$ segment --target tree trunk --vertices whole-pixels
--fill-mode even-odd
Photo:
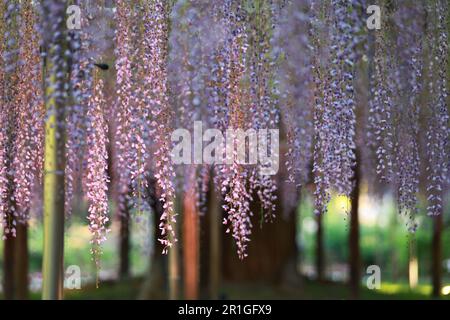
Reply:
[[[28,250],[28,225],[25,223],[19,223],[17,227],[17,237],[15,242],[14,265],[15,263],[14,272],[14,287],[15,289],[14,298],[18,300],[25,300],[29,298],[28,293],[28,268],[29,261]]]
[[[320,215],[316,215],[317,233],[316,231],[316,271],[317,279],[320,283],[321,282],[325,280],[325,264],[324,241],[323,218],[323,214],[318,214]]]
[[[57,47],[61,45],[64,49],[65,38],[64,34],[65,22],[65,7],[63,3],[54,0],[44,6],[44,19],[52,22],[59,18],[57,29],[61,31],[60,35],[51,30],[51,34],[55,34],[49,46],[48,61],[49,82],[46,88],[46,105],[47,115],[45,127],[44,181],[43,217],[44,223],[43,273],[43,285],[42,298],[46,300],[53,299],[62,299],[63,281],[64,218],[64,163],[65,147],[64,130],[62,124],[65,117],[63,110],[66,103],[65,99],[56,95],[56,90],[64,90],[64,83],[67,79],[61,79],[58,73],[65,72],[65,65],[61,62],[66,59],[65,50]]]
[[[159,220],[163,210],[163,206],[156,193],[157,183],[155,179],[149,179],[148,186],[150,206],[152,207],[151,227],[152,233],[150,236],[152,240],[150,246],[148,270],[146,274],[145,279],[137,299],[143,300],[152,299],[166,299],[167,297],[165,290],[166,264],[165,262],[166,256],[161,254],[162,249],[161,245],[157,245],[160,234],[159,224]]]
[[[168,269],[169,287],[169,299],[175,300],[180,298],[180,258],[179,243],[176,243],[173,247],[169,249],[168,258]],[[175,212],[180,216],[182,216],[182,196],[179,192],[176,197],[174,202],[175,206]],[[178,235],[178,222],[174,226],[176,235]]]
[[[15,250],[14,250],[16,238],[8,236],[4,241],[4,249],[3,260],[4,264],[3,269],[3,289],[4,299],[9,300],[14,299],[14,254]]]
[[[442,280],[442,243],[443,217],[442,211],[441,214],[433,217],[433,226],[432,251],[432,287],[433,285],[432,293],[433,298],[439,298],[441,294]]]
[[[50,116],[47,121],[46,126],[45,151],[44,195],[44,239],[43,262],[43,299],[62,299],[59,293],[61,292],[63,259],[64,237],[64,167],[60,158],[62,155],[57,151],[64,148],[62,139],[58,137],[56,120],[55,116]]]
[[[414,289],[417,286],[418,282],[418,270],[417,249],[417,244],[416,242],[415,235],[410,233],[409,238],[410,236],[409,243],[408,267],[409,285],[410,289]]]
[[[199,295],[199,216],[196,207],[196,200],[194,190],[195,186],[194,181],[191,181],[191,187],[186,190],[183,201],[184,210],[183,215],[183,242],[184,274],[184,287],[185,299],[191,300],[194,299],[198,299]]]
[[[359,217],[358,213],[359,209],[360,185],[360,158],[356,150],[356,165],[354,168],[354,187],[351,196],[350,228],[349,233],[349,281],[351,298],[356,299],[359,297],[361,274],[360,248],[359,247]]]
[[[222,240],[222,255],[223,279],[230,282],[257,281],[274,283],[279,284],[283,279],[286,268],[292,261],[297,252],[296,243],[296,215],[289,213],[283,214],[283,209],[280,199],[281,190],[277,194],[276,206],[277,210],[274,221],[261,224],[261,207],[259,201],[253,201],[250,206],[253,215],[251,219],[253,225],[252,232],[248,246],[248,255],[244,260],[240,260],[237,255],[234,239],[221,228]],[[255,194],[254,199],[258,198]]]
[[[129,221],[130,217],[128,207],[126,207],[125,212],[119,213],[120,225],[120,237],[119,242],[120,255],[119,276],[121,280],[127,279],[130,274],[130,265],[129,261],[130,249],[130,230]]]
[[[221,266],[221,259],[220,255],[221,247],[221,223],[222,219],[220,202],[211,179],[209,197],[208,213],[210,234],[209,249],[209,286],[208,290],[210,299],[218,299],[219,297]]]

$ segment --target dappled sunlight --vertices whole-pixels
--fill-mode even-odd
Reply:
[[[414,289],[410,289],[409,285],[407,284],[394,284],[396,283],[383,282],[382,284],[381,282],[381,287],[378,291],[385,294],[393,295],[403,293],[409,293],[411,292],[420,294],[426,296],[430,294],[431,292],[431,285],[417,285]]]

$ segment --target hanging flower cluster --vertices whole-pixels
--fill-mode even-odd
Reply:
[[[107,127],[104,116],[104,111],[106,102],[103,93],[103,81],[98,78],[98,71],[96,70],[94,78],[94,86],[91,97],[89,98],[87,108],[87,121],[86,143],[87,151],[85,154],[86,170],[83,181],[84,188],[89,204],[88,212],[89,228],[93,236],[91,242],[93,244],[92,251],[95,263],[99,268],[99,257],[101,254],[101,250],[100,246],[106,239],[108,216],[108,191],[107,160],[108,156],[106,151],[108,141],[107,134]]]
[[[428,43],[431,45],[429,49],[432,57],[429,62],[428,77],[428,92],[430,96],[428,107],[429,111],[428,127],[426,137],[426,144],[428,164],[427,165],[427,174],[428,211],[428,215],[438,215],[442,213],[443,209],[443,192],[448,182],[448,167],[450,162],[449,155],[449,143],[450,137],[449,114],[447,102],[448,94],[447,84],[448,82],[446,69],[441,66],[446,66],[448,62],[448,36],[446,28],[446,10],[448,6],[443,2],[438,2],[435,8],[431,7],[428,12],[431,16],[435,16],[437,23],[434,28],[430,25],[430,38]]]
[[[278,106],[278,83],[276,77],[276,65],[273,56],[272,48],[275,36],[273,31],[278,25],[277,18],[279,14],[279,8],[273,3],[261,1],[257,1],[247,8],[246,24],[247,22],[248,47],[246,51],[247,58],[246,62],[250,80],[249,89],[249,107],[251,123],[250,128],[257,129],[262,129],[277,128],[280,120],[280,110]],[[274,180],[271,176],[259,174],[259,166],[263,167],[268,164],[260,163],[256,168],[252,168],[249,174],[249,193],[257,195],[264,213],[261,219],[268,221],[272,221],[275,217],[275,204],[277,187]],[[274,137],[269,137],[269,141]],[[259,138],[261,143],[261,135]]]
[[[297,206],[298,198],[298,188],[308,182],[312,158],[313,116],[312,81],[312,61],[311,36],[308,32],[298,37],[300,32],[312,29],[310,17],[307,13],[311,5],[309,1],[291,1],[284,6],[278,16],[280,17],[275,32],[276,45],[274,49],[274,54],[279,61],[280,104],[282,119],[287,138],[287,147],[285,165],[287,172],[287,182],[282,187],[290,192],[283,193],[283,207],[285,212],[290,212]]]
[[[132,85],[131,56],[132,52],[130,30],[130,25],[131,13],[126,1],[117,1],[115,20],[116,18],[116,47],[115,51],[116,57],[116,70],[117,74],[116,79],[115,129],[116,133],[115,138],[115,155],[117,158],[115,171],[118,173],[116,184],[117,191],[120,196],[119,205],[122,207],[128,206],[126,197],[129,191],[130,183],[130,172],[129,167],[136,159],[131,158],[131,135],[130,124],[132,113],[132,105],[130,100],[132,96]]]
[[[137,205],[139,212],[145,203],[142,198],[147,188],[148,174],[149,169],[153,170],[159,188],[160,200],[163,204],[164,210],[160,219],[161,237],[160,241],[164,247],[163,252],[166,253],[168,248],[172,246],[176,239],[173,227],[175,216],[173,205],[174,191],[173,181],[174,173],[170,158],[171,144],[169,139],[172,129],[173,112],[169,104],[167,82],[168,32],[168,18],[170,10],[170,5],[164,1],[155,1],[140,4],[137,11],[125,1],[118,1],[116,11],[116,63],[117,75],[116,90],[117,98],[115,107],[116,121],[115,126],[116,130],[115,153],[117,158],[118,192],[121,198],[121,206]],[[148,166],[149,156],[153,152],[152,166]]]
[[[160,200],[163,204],[163,212],[160,218],[160,222],[159,227],[161,231],[161,237],[159,240],[164,247],[163,252],[167,254],[167,250],[177,241],[173,225],[176,221],[176,214],[174,211],[174,201],[175,193],[173,181],[175,174],[170,155],[171,151],[171,141],[167,138],[172,134],[174,112],[169,105],[167,78],[168,36],[170,4],[165,1],[158,0],[151,3],[149,10],[151,14],[148,20],[148,37],[149,45],[148,49],[151,50],[151,61],[149,66],[152,71],[150,98],[149,103],[151,107],[153,119],[151,123],[152,127],[154,141],[156,150],[154,154],[155,174],[160,191]]]
[[[284,11],[280,14],[282,21],[279,22],[276,35],[279,42],[280,52],[277,52],[282,60],[279,72],[281,79],[282,90],[281,101],[283,121],[286,127],[289,148],[286,155],[286,167],[288,171],[288,181],[299,186],[308,181],[308,173],[311,160],[312,134],[313,130],[312,121],[312,72],[311,64],[312,60],[311,42],[309,33],[298,36],[299,32],[311,29],[310,20],[307,11],[310,6],[309,1],[294,1],[284,7]]]
[[[442,212],[443,200],[449,161],[448,156],[449,120],[447,101],[447,72],[442,66],[447,64],[448,54],[448,37],[445,23],[448,7],[443,0],[426,6],[406,1],[399,5],[393,16],[389,31],[398,35],[395,39],[388,37],[387,33],[376,34],[374,58],[374,69],[370,104],[369,133],[373,138],[373,145],[376,151],[377,172],[382,181],[393,183],[398,194],[399,211],[408,217],[407,227],[413,233],[417,227],[417,195],[420,189],[421,166],[426,166],[426,190],[428,197],[428,215],[437,215]],[[420,133],[421,127],[425,125],[426,135],[422,138]],[[427,94],[427,103],[422,102],[423,94]],[[427,55],[429,60],[423,60]],[[425,123],[420,119],[426,119]]]
[[[376,172],[382,181],[392,182],[393,174],[393,150],[394,146],[392,125],[393,109],[393,89],[390,83],[393,83],[392,75],[389,71],[392,67],[392,56],[387,47],[385,37],[382,33],[376,35],[374,47],[374,70],[371,80],[371,98],[369,102],[369,116],[368,120],[370,129],[368,132],[368,139],[376,156]]]
[[[314,114],[315,143],[314,158],[314,168],[316,189],[315,193],[316,199],[316,214],[326,212],[326,206],[330,198],[331,189],[335,189],[340,194],[349,196],[352,189],[353,168],[355,161],[355,130],[356,120],[354,110],[355,106],[353,80],[353,70],[355,62],[354,50],[355,42],[353,35],[355,31],[352,27],[352,19],[351,15],[352,5],[349,1],[332,1],[332,7],[324,9],[331,13],[327,18],[330,22],[330,45],[327,65],[324,69],[317,60],[315,68],[316,102]]]
[[[43,155],[43,126],[44,108],[42,88],[42,67],[39,49],[40,40],[36,24],[36,13],[31,0],[22,2],[20,26],[20,47],[19,54],[21,58],[21,66],[19,74],[18,93],[14,102],[17,108],[17,133],[15,147],[15,157],[13,161],[15,192],[14,197],[18,215],[20,220],[26,221],[31,202],[32,194],[35,188],[40,185],[40,179],[42,175]]]
[[[140,4],[140,9],[138,13],[135,9],[132,13],[135,22],[131,26],[131,43],[135,50],[134,55],[131,55],[131,64],[136,71],[132,74],[132,87],[131,104],[132,108],[130,118],[130,154],[128,165],[130,172],[130,177],[131,196],[136,200],[130,201],[129,206],[134,204],[139,214],[148,209],[144,200],[146,191],[148,187],[148,168],[150,142],[151,126],[151,114],[149,102],[146,98],[152,89],[151,71],[151,62],[152,52],[151,46],[147,39],[149,28],[148,23],[152,18],[150,15],[151,9],[148,5]]]
[[[226,106],[228,107],[226,121],[227,128],[244,129],[248,128],[246,109],[249,102],[249,92],[247,87],[243,85],[245,75],[247,71],[247,62],[248,36],[245,21],[246,13],[242,7],[229,1],[224,1],[223,14],[225,18],[225,24],[229,33],[229,49],[225,52],[227,64],[224,69],[226,76]],[[251,219],[250,202],[254,199],[247,186],[247,182],[251,172],[237,162],[237,137],[232,133],[228,133],[227,140],[231,142],[232,149],[226,151],[227,162],[231,165],[225,165],[220,169],[221,181],[221,189],[224,201],[223,208],[227,214],[223,222],[227,227],[226,233],[231,232],[236,242],[238,255],[242,259],[247,255],[246,250],[252,226]]]
[[[106,121],[108,113],[104,96],[104,84],[101,78],[102,66],[97,62],[101,62],[103,50],[102,46],[101,33],[93,29],[93,24],[102,20],[103,12],[99,6],[87,7],[83,6],[83,10],[96,18],[82,18],[82,30],[70,30],[67,37],[70,53],[69,85],[71,96],[69,103],[65,107],[65,130],[66,136],[65,151],[65,213],[71,213],[73,197],[84,191],[88,204],[88,211],[89,229],[92,234],[91,242],[92,246],[91,251],[93,259],[98,271],[100,267],[101,244],[106,240],[109,219],[108,214],[108,195],[109,177],[107,172],[108,166],[108,129]]]
[[[408,229],[414,232],[417,227],[415,219],[417,212],[417,194],[419,190],[419,185],[420,159],[418,147],[418,142],[420,103],[419,98],[421,87],[422,62],[421,58],[422,52],[422,40],[420,36],[423,32],[421,24],[423,20],[421,7],[407,7],[406,5],[398,9],[397,23],[397,27],[402,29],[402,36],[398,37],[397,41],[398,55],[398,69],[396,72],[396,93],[398,98],[396,111],[398,112],[396,116],[397,121],[401,119],[401,123],[398,128],[397,139],[395,146],[395,161],[398,167],[396,171],[398,172],[395,182],[398,184],[398,197],[399,211],[404,214],[409,216]]]
[[[66,137],[65,194],[65,213],[69,215],[72,211],[73,199],[77,193],[81,192],[81,181],[83,173],[83,156],[85,152],[86,132],[87,131],[86,124],[88,120],[86,117],[88,101],[92,94],[93,86],[93,76],[94,60],[92,56],[93,46],[93,40],[91,32],[89,32],[90,25],[88,19],[82,17],[82,30],[69,30],[69,43],[71,54],[70,76],[71,100],[67,107],[66,118]],[[83,6],[82,10],[88,10],[88,8]]]
[[[423,7],[405,2],[400,5],[393,18],[394,24],[391,29],[399,36],[392,41],[383,35],[379,36],[375,44],[375,71],[373,77],[375,81],[372,91],[372,98],[370,104],[370,114],[369,123],[371,127],[371,133],[375,139],[377,164],[377,172],[381,179],[393,183],[398,193],[398,199],[399,211],[408,216],[408,229],[413,232],[418,227],[415,218],[417,211],[417,194],[419,190],[420,159],[418,133],[419,135],[420,96],[422,89],[422,59],[423,35]],[[388,48],[392,48],[396,52],[391,52]]]
[[[201,121],[209,127],[211,123],[210,111],[207,107],[207,102],[210,97],[211,92],[208,81],[210,77],[209,73],[211,64],[213,49],[217,44],[217,36],[221,30],[209,30],[215,25],[210,15],[212,4],[201,1],[191,1],[188,6],[182,2],[176,3],[173,8],[171,18],[171,29],[169,43],[171,49],[169,53],[168,72],[170,91],[170,102],[173,108],[177,110],[177,115],[174,120],[174,125],[179,128],[185,128],[194,131],[194,121]],[[206,208],[206,203],[211,167],[207,164],[196,164],[192,166],[183,165],[176,168],[177,177],[176,182],[177,195],[188,189],[188,185],[194,188],[197,210],[202,214]],[[193,150],[198,142],[193,142],[190,149]],[[207,32],[214,36],[206,38]],[[192,171],[196,171],[196,175],[192,175]],[[198,183],[194,183],[190,179],[194,179]]]
[[[228,1],[207,4],[201,1],[192,1],[188,4],[180,2],[176,4],[173,11],[170,42],[171,52],[169,58],[169,81],[172,98],[171,102],[177,110],[176,125],[184,128],[193,129],[194,120],[201,120],[203,124],[217,128],[226,136],[228,128],[244,130],[277,127],[278,115],[274,99],[274,67],[271,56],[271,39],[273,26],[270,22],[273,7],[263,2],[258,2],[253,6],[246,6]],[[234,148],[226,151],[227,164],[214,164],[214,181],[224,199],[224,209],[228,216],[223,220],[227,227],[227,232],[231,232],[237,243],[239,257],[244,257],[251,230],[251,216],[250,205],[254,193],[259,199],[264,212],[263,217],[266,221],[274,218],[276,185],[271,177],[259,175],[257,166],[245,166],[237,162],[237,152],[236,137],[227,136],[227,140],[234,141]],[[201,165],[197,171],[198,187],[194,187],[200,213],[205,201],[211,172],[209,165]],[[184,188],[193,183],[189,180],[192,168],[184,166],[176,172],[186,181],[177,187]],[[195,141],[191,148],[195,149]]]
[[[5,82],[4,64],[3,57],[0,57],[0,99],[0,215],[1,223],[3,227],[7,221],[6,211],[7,207],[6,195],[7,189],[7,167],[6,169],[7,157],[6,149],[7,133],[5,129],[7,122],[7,110],[5,107],[5,102],[3,94],[4,90]],[[3,34],[4,36],[3,30],[0,30],[0,41],[2,44],[1,52],[4,52],[3,45],[4,41]]]
[[[1,12],[3,19],[1,23],[1,58],[0,83],[1,87],[0,96],[0,164],[0,197],[1,221],[3,229],[3,239],[10,235],[15,236],[16,230],[16,224],[15,209],[11,200],[12,196],[11,191],[11,165],[13,157],[13,144],[15,133],[15,111],[13,102],[15,95],[15,91],[14,86],[17,80],[17,53],[18,35],[14,28],[17,21],[19,10],[18,5],[4,0],[1,4]]]
[[[7,212],[6,214],[7,204],[7,170],[6,166],[7,162],[7,137],[8,133],[6,130],[8,118],[8,108],[6,107],[5,90],[6,82],[5,61],[4,57],[6,38],[7,40],[6,27],[4,22],[0,24],[0,44],[1,48],[0,63],[0,113],[0,210],[2,227],[7,226]],[[5,16],[5,6],[2,1],[0,15]]]
[[[194,67],[202,64],[202,57],[201,44],[196,31],[203,22],[198,11],[198,4],[194,1],[191,5],[187,6],[182,3],[175,4],[171,17],[172,22],[169,43],[171,49],[169,54],[168,77],[171,93],[170,102],[178,112],[178,116],[174,120],[174,126],[193,130],[194,121],[199,120],[202,96],[200,91],[204,86],[199,83],[201,77],[199,68]],[[186,167],[182,166],[177,168],[177,174],[184,176]],[[177,189],[186,187],[183,183],[177,183]]]
[[[324,5],[320,6],[315,2],[311,2],[311,31],[310,31],[313,54],[312,66],[314,106],[313,111],[313,123],[314,129],[313,142],[313,168],[315,189],[314,193],[315,209],[315,214],[320,214],[326,212],[326,206],[331,198],[330,191],[331,185],[325,169],[325,148],[327,147],[328,127],[326,121],[329,121],[328,116],[329,112],[326,112],[326,104],[329,99],[329,93],[326,89],[329,84],[329,78],[326,73],[329,67],[330,53],[328,48],[330,45],[330,40],[328,23],[329,19],[329,7]],[[321,19],[322,15],[326,18]]]

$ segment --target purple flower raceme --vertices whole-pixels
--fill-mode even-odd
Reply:
[[[151,19],[149,19],[148,31],[149,49],[152,54],[150,62],[150,67],[152,71],[152,76],[150,80],[151,87],[149,104],[153,118],[151,123],[152,137],[154,141],[156,150],[154,154],[155,176],[159,189],[160,200],[163,204],[163,212],[160,218],[159,228],[161,231],[161,237],[159,240],[164,248],[162,253],[167,253],[167,251],[177,240],[173,224],[176,223],[176,214],[174,211],[174,200],[175,194],[174,181],[175,173],[170,155],[171,149],[171,143],[168,138],[172,132],[174,113],[169,103],[168,86],[168,73],[167,69],[168,53],[168,36],[170,4],[165,1],[157,0],[150,4]]]
[[[245,124],[245,104],[248,93],[247,89],[241,84],[247,70],[246,55],[248,47],[248,38],[245,21],[245,13],[239,4],[234,4],[229,1],[224,1],[223,13],[226,18],[226,22],[229,33],[229,49],[228,64],[225,68],[228,79],[226,83],[227,85],[227,98],[228,110],[227,115],[229,128],[244,128]],[[227,227],[226,233],[231,232],[236,242],[238,255],[241,260],[247,256],[246,250],[252,226],[251,219],[250,203],[252,196],[247,188],[246,182],[249,176],[248,170],[237,163],[237,153],[235,145],[236,137],[226,137],[232,142],[233,150],[232,154],[227,153],[228,161],[232,165],[222,167],[220,172],[223,176],[221,185],[221,189],[224,201],[223,207],[227,215],[223,222]]]
[[[388,37],[386,33],[377,34],[375,42],[374,69],[371,93],[369,122],[372,145],[375,149],[377,165],[376,171],[381,180],[393,184],[397,192],[399,212],[408,217],[407,226],[412,233],[417,227],[416,216],[418,212],[417,195],[420,189],[420,176],[422,163],[426,166],[426,191],[428,195],[428,215],[438,215],[442,210],[442,200],[448,168],[448,155],[449,117],[446,103],[447,97],[446,71],[438,65],[446,64],[448,40],[444,22],[448,9],[444,2],[439,1],[426,7],[411,1],[405,1],[400,4],[392,16],[393,23],[388,31],[396,34],[396,38]],[[420,118],[425,115],[426,136],[420,140],[420,129],[424,122]],[[425,89],[429,98],[425,108],[421,99]],[[427,52],[430,59],[426,61],[424,59]],[[423,148],[419,147],[422,140],[424,143]],[[427,20],[425,31],[425,18]]]
[[[278,65],[273,54],[273,48],[276,36],[274,30],[278,28],[280,14],[278,6],[272,2],[259,2],[254,6],[247,9],[247,14],[246,23],[248,26],[247,72],[250,79],[249,90],[250,120],[248,128],[259,129],[263,129],[278,128],[280,120],[279,94],[279,82],[277,78]],[[276,206],[275,206],[277,186],[272,176],[259,174],[260,168],[268,165],[260,162],[256,167],[251,169],[249,173],[249,193],[252,195],[256,193],[260,203],[263,212],[261,218],[266,221],[272,221],[275,217]],[[267,142],[270,143],[274,137],[269,136]],[[273,156],[280,157],[278,154]]]
[[[116,76],[116,98],[114,111],[115,113],[115,119],[114,128],[116,132],[114,140],[115,162],[115,170],[117,174],[116,185],[116,190],[120,197],[118,205],[123,208],[128,205],[128,197],[131,175],[129,167],[133,167],[137,159],[132,157],[131,134],[132,136],[131,124],[133,113],[133,105],[131,100],[133,96],[132,89],[132,80],[131,57],[133,51],[130,32],[131,28],[131,10],[126,1],[118,1],[117,4],[115,17],[116,23],[116,33],[115,38],[116,46],[115,50],[117,75]]]
[[[312,55],[312,21],[308,11],[311,6],[310,0],[288,1],[277,15],[277,20],[273,53],[279,62],[278,74],[281,115],[282,122],[287,132],[287,147],[285,165],[287,172],[287,180],[283,187],[292,191],[283,193],[283,207],[285,212],[292,212],[293,208],[297,206],[298,198],[298,191],[301,186],[308,182],[310,168],[312,160],[313,122],[313,110],[314,106],[312,84],[313,80]]]
[[[7,197],[8,183],[6,162],[7,164],[7,147],[6,149],[7,135],[6,129],[8,121],[6,105],[4,102],[3,92],[4,92],[5,79],[4,78],[5,76],[3,68],[3,61],[1,61],[0,80],[0,119],[0,221],[3,228],[8,227],[8,219],[7,210],[8,206]],[[7,235],[10,232],[6,232]]]
[[[2,3],[4,9],[1,34],[2,38],[1,53],[1,82],[2,87],[1,98],[1,129],[2,140],[0,143],[0,161],[0,193],[1,221],[3,229],[3,238],[16,235],[16,224],[22,220],[15,204],[15,181],[14,170],[18,165],[14,165],[17,149],[16,145],[18,133],[17,129],[20,113],[19,107],[17,103],[20,92],[19,91],[20,75],[19,77],[20,68],[23,62],[19,55],[20,49],[20,36],[19,29],[14,27],[21,24],[21,4],[8,1]],[[23,179],[22,180],[26,179],[25,174],[21,171]]]
[[[86,31],[89,26],[89,20],[83,18],[83,24],[84,28],[81,30],[71,30],[69,33],[69,42],[72,55],[72,60],[70,76],[70,87],[72,98],[66,116],[66,136],[67,134],[66,149],[65,184],[65,211],[68,216],[72,213],[73,199],[81,187],[83,156],[85,152],[86,132],[86,124],[88,120],[86,117],[88,101],[93,92],[93,76],[94,61],[91,54],[93,44],[91,34]]]
[[[97,268],[100,267],[101,244],[106,240],[106,235],[108,231],[107,224],[109,220],[108,215],[108,196],[107,192],[109,179],[107,175],[107,145],[108,141],[107,134],[107,127],[104,115],[105,102],[103,81],[98,78],[98,70],[95,70],[94,81],[94,88],[87,107],[87,131],[86,140],[87,150],[85,154],[86,167],[83,179],[83,188],[89,203],[88,213],[89,229],[92,234],[92,247],[91,251]]]
[[[368,132],[369,142],[376,156],[376,173],[382,181],[391,182],[393,178],[393,150],[394,146],[393,133],[393,89],[390,84],[394,80],[389,77],[393,74],[388,71],[392,68],[392,57],[388,50],[386,40],[383,34],[377,34],[374,46],[374,71],[372,76],[371,97],[369,104],[369,130]]]
[[[133,205],[140,213],[144,205],[144,194],[147,188],[148,170],[155,172],[155,177],[159,188],[160,200],[163,204],[163,211],[160,226],[162,236],[160,240],[164,247],[163,252],[166,253],[176,240],[173,224],[175,220],[173,201],[175,195],[173,186],[174,172],[171,162],[170,155],[171,145],[167,138],[170,134],[173,112],[169,103],[167,83],[168,31],[168,22],[170,5],[164,1],[153,1],[149,3],[142,3],[137,9],[131,6],[125,1],[118,1],[116,11],[116,62],[117,76],[116,87],[117,99],[115,109],[116,114],[115,129],[117,133],[114,147],[117,164],[115,169],[118,180],[117,192],[121,198],[119,205],[123,207]],[[147,156],[153,152],[153,161]]]
[[[314,119],[315,135],[314,168],[316,189],[315,194],[316,214],[326,212],[326,206],[330,198],[332,189],[343,195],[349,196],[352,190],[353,167],[355,163],[355,129],[356,125],[354,91],[353,83],[355,58],[355,44],[354,35],[355,31],[352,27],[352,18],[351,14],[352,4],[347,1],[332,1],[331,7],[322,8],[329,25],[325,27],[316,22],[317,31],[325,35],[325,39],[315,39],[314,44],[317,53],[314,67],[315,77],[315,104]],[[317,58],[324,54],[328,60],[324,63]],[[325,51],[324,47],[329,42],[329,51]]]
[[[40,179],[42,175],[43,155],[43,139],[44,135],[43,126],[44,106],[43,101],[41,69],[42,67],[39,49],[40,40],[36,28],[36,13],[31,1],[26,1],[22,4],[21,11],[21,18],[20,37],[19,41],[21,62],[23,66],[20,70],[19,76],[18,91],[15,103],[18,109],[17,132],[15,147],[15,156],[13,161],[14,179],[14,197],[18,215],[22,223],[27,220],[33,194],[36,188],[40,183]]]
[[[395,46],[397,54],[394,64],[396,68],[389,71],[394,73],[394,100],[395,108],[394,121],[398,122],[395,132],[394,154],[395,172],[394,183],[397,187],[399,212],[408,216],[407,226],[410,231],[414,232],[417,227],[416,217],[417,213],[417,195],[419,188],[420,156],[418,146],[418,139],[420,106],[421,78],[422,74],[423,20],[423,7],[405,2],[400,6],[395,14],[395,26],[399,31],[399,35],[396,40]]]
[[[435,17],[437,21],[437,25],[429,25],[429,40],[431,57],[428,70],[428,92],[430,96],[428,106],[429,110],[428,125],[426,136],[427,173],[428,215],[432,216],[442,214],[443,210],[443,199],[445,187],[449,184],[446,180],[448,175],[449,153],[449,142],[450,136],[449,115],[447,102],[448,94],[447,84],[448,82],[446,69],[442,67],[448,64],[448,36],[446,28],[446,6],[449,7],[443,2],[438,2],[436,6],[429,8],[428,14]]]
[[[209,55],[213,53],[210,48],[214,46],[214,35],[211,40],[206,37],[209,28],[215,25],[210,21],[211,5],[200,1],[191,1],[189,5],[180,2],[176,3],[172,11],[171,19],[172,23],[169,41],[171,48],[168,59],[168,77],[171,93],[170,102],[177,111],[177,115],[174,120],[174,126],[194,130],[194,122],[200,120],[208,123],[209,119],[205,101],[208,94],[206,83],[209,77]],[[192,177],[192,167],[183,165],[176,168],[177,178],[177,196],[180,196],[189,186],[194,186],[195,196],[197,200],[197,211],[201,212],[206,207],[200,203],[205,201],[208,188],[209,168],[198,161],[198,155],[195,162],[195,173]],[[198,183],[193,185],[191,179],[195,179]],[[191,142],[192,150],[197,142]]]

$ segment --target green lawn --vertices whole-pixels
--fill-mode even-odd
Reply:
[[[349,295],[349,290],[345,285],[337,283],[330,283],[320,284],[316,282],[305,280],[300,287],[280,286],[272,286],[265,284],[225,283],[222,288],[221,295],[222,299],[254,299],[258,300],[271,299],[320,299],[324,300],[329,299],[348,299]],[[137,278],[124,282],[103,282],[98,289],[93,285],[86,286],[80,290],[67,290],[65,293],[65,299],[71,300],[84,299],[94,300],[99,299],[105,299],[109,300],[120,299],[136,299],[138,295],[142,282],[142,278]],[[380,290],[370,290],[363,288],[361,290],[361,299],[381,300],[386,299],[397,299],[401,300],[408,299],[430,299],[430,295],[431,287],[426,285],[420,285],[411,292],[406,284],[399,284],[383,283]],[[40,293],[33,293],[31,299],[40,299]],[[441,298],[450,300],[450,295]]]

